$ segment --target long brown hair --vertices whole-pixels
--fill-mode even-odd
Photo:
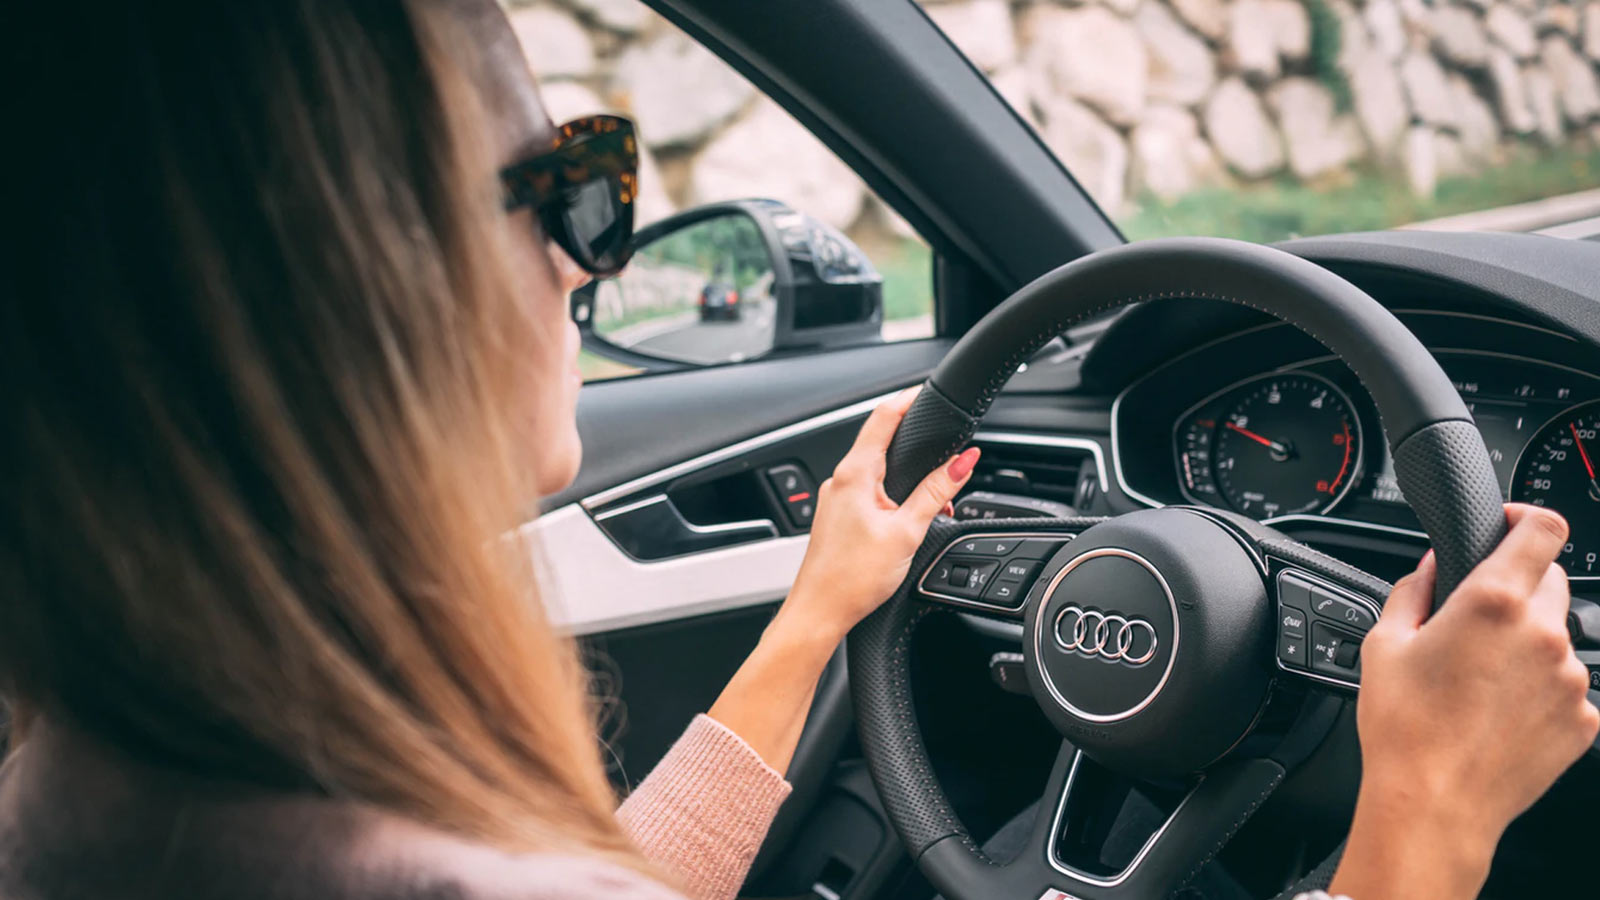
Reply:
[[[545,622],[524,549],[500,538],[526,508],[530,490],[518,464],[531,437],[516,419],[529,354],[555,351],[510,272],[493,160],[476,138],[489,124],[461,55],[472,52],[444,5],[323,0],[110,4],[89,17],[70,4],[31,4],[8,52],[8,218],[24,229],[1,242],[0,413],[7,448],[0,499],[0,687],[18,703],[161,762],[353,798],[510,849],[585,849],[636,864],[615,821],[574,648]]]

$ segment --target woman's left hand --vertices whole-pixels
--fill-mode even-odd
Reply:
[[[853,446],[819,490],[817,511],[813,521],[809,547],[784,611],[821,633],[842,638],[849,629],[889,598],[906,578],[913,558],[935,516],[945,510],[971,475],[980,451],[969,448],[927,475],[905,502],[897,505],[885,492],[886,450],[920,388],[911,388],[878,405],[863,426]]]

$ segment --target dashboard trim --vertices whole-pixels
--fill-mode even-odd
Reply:
[[[1305,514],[1291,514],[1260,520],[1261,524],[1273,527],[1286,523],[1304,522],[1378,532],[1420,539],[1425,541],[1430,540],[1429,536],[1423,531],[1406,528],[1318,514]]]
[[[1109,479],[1104,451],[1099,441],[1089,438],[1080,438],[1055,435],[1002,431],[986,431],[980,430],[974,433],[971,441],[1030,446],[1042,446],[1089,451],[1095,461],[1098,485],[1102,492],[1109,490]]]

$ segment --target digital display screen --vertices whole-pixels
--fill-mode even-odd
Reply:
[[[1471,412],[1483,438],[1502,488],[1508,494],[1518,455],[1541,426],[1567,408],[1590,398],[1595,392],[1592,379],[1554,367],[1529,365],[1518,360],[1495,357],[1454,355],[1440,351],[1440,361]],[[1382,447],[1361,493],[1373,502],[1405,503],[1395,476],[1392,455]],[[1371,448],[1379,450],[1376,440]]]

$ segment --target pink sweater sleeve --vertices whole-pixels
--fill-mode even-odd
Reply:
[[[645,857],[676,878],[678,885],[696,900],[733,900],[775,815],[790,790],[790,785],[737,735],[707,715],[698,715],[663,759],[620,806],[617,817]]]

